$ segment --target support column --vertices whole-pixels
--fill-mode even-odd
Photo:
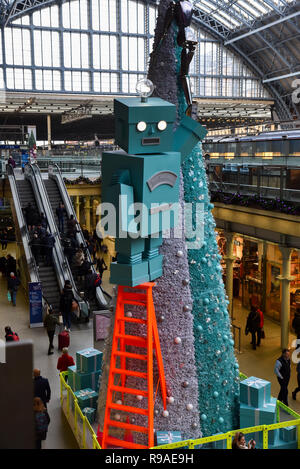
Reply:
[[[76,195],[75,198],[75,209],[77,221],[80,223],[80,200],[78,195]]]
[[[48,144],[48,150],[51,150],[51,116],[49,113],[47,116],[47,128]]]
[[[84,204],[85,220],[86,229],[89,231],[90,231],[90,208],[91,210],[90,201],[90,196],[86,196],[84,200]]]
[[[226,255],[224,257],[226,264],[226,292],[228,297],[229,305],[229,313],[233,318],[233,265],[235,258],[233,255],[233,245],[234,233],[228,232],[223,232],[226,239]]]
[[[281,349],[288,348],[289,342],[290,316],[290,282],[295,278],[290,275],[291,261],[291,257],[292,249],[288,247],[284,246],[279,246],[282,256],[282,275],[278,276],[278,278],[281,282],[281,290],[282,294],[281,305]]]
[[[264,314],[266,314],[266,299],[267,279],[267,250],[268,246],[266,241],[263,241],[263,253],[261,263],[261,269],[262,289],[262,298],[261,305],[263,313]]]

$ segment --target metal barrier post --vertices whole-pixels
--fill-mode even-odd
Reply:
[[[74,429],[76,437],[78,436],[78,423],[77,421],[78,417],[77,404],[78,406],[77,401],[74,400]]]
[[[227,449],[232,449],[232,437],[231,433],[227,433],[227,438],[226,436],[227,444]]]
[[[278,400],[277,402],[276,407],[276,419],[277,423],[280,423],[280,408],[278,404]]]
[[[300,449],[300,424],[298,425],[297,426],[297,441],[298,445],[297,443],[297,448]]]
[[[67,390],[67,417],[69,420],[70,416],[70,389],[68,385]]]
[[[195,447],[194,442],[193,440],[189,440],[189,444],[188,445],[189,449],[194,449],[194,445]]]
[[[86,449],[86,417],[84,417],[83,420],[83,448]]]
[[[263,449],[268,449],[268,429],[266,425],[264,425],[263,432]]]

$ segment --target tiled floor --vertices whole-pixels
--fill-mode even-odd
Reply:
[[[60,390],[59,385],[58,372],[56,368],[57,360],[60,354],[57,349],[57,335],[54,341],[56,347],[53,355],[47,356],[48,340],[45,328],[29,328],[29,315],[28,304],[21,290],[17,294],[17,307],[13,308],[7,301],[6,281],[0,277],[0,337],[4,337],[4,326],[9,325],[17,331],[21,339],[31,339],[34,344],[34,367],[41,369],[41,374],[49,379],[52,392],[52,397],[48,408],[51,419],[47,440],[43,443],[43,447],[49,449],[68,449],[77,448],[77,444],[60,408],[59,394]],[[239,301],[235,299],[234,308],[234,325],[241,327],[241,353],[237,354],[240,366],[240,370],[248,376],[255,376],[269,380],[272,384],[272,396],[277,397],[279,389],[278,383],[273,371],[275,362],[281,353],[280,344],[280,326],[274,322],[265,318],[265,330],[266,338],[262,340],[261,346],[253,351],[251,347],[249,334],[246,338],[244,331],[248,312],[244,309]],[[71,338],[69,351],[74,358],[76,351],[84,347],[93,346],[92,321],[87,324],[72,325],[71,332]],[[290,394],[289,403],[290,407],[300,413],[300,394],[298,394],[298,401],[293,401]],[[291,380],[289,388],[291,392],[296,385],[295,363],[293,363]],[[14,246],[10,244],[8,250],[4,254],[10,253],[14,254]],[[108,285],[108,273],[104,272],[104,284]],[[290,345],[295,338],[295,334],[290,334]],[[0,249],[0,257],[2,254]]]

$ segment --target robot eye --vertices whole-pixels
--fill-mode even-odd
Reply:
[[[141,122],[138,122],[136,126],[138,131],[141,132],[145,131],[147,127],[147,124],[143,121],[139,121]]]
[[[159,121],[157,125],[158,129],[158,130],[162,131],[166,129],[167,125],[167,122],[165,121]]]

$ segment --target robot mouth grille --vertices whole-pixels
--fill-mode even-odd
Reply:
[[[155,137],[151,138],[146,138],[142,139],[142,145],[159,145],[160,143],[160,138],[158,137]]]

